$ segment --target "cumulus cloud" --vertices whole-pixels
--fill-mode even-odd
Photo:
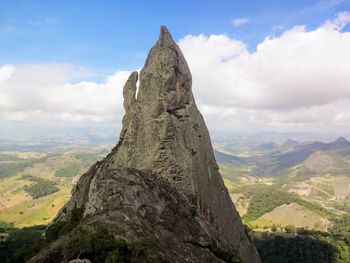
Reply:
[[[126,71],[120,71],[107,77],[103,83],[83,81],[74,83],[71,81],[82,74],[81,69],[69,65],[52,63],[48,64],[6,65],[0,68],[0,118],[7,120],[23,121],[34,120],[78,122],[91,121],[110,121],[123,113],[122,102],[122,88],[130,72]]]
[[[187,59],[193,75],[193,87],[196,97],[206,116],[213,123],[220,123],[224,120],[218,117],[228,110],[235,113],[230,120],[235,126],[249,123],[257,127],[266,126],[290,126],[298,124],[307,125],[315,127],[315,123],[324,124],[323,128],[327,129],[329,125],[341,122],[345,124],[350,122],[350,69],[349,65],[350,57],[350,33],[341,31],[350,20],[349,12],[341,12],[334,19],[327,21],[318,28],[309,31],[303,26],[297,26],[285,31],[279,36],[268,36],[259,44],[254,52],[250,52],[244,43],[231,38],[226,35],[196,36],[189,35],[181,39],[179,43]],[[211,110],[206,114],[207,109]]]
[[[308,31],[301,25],[284,32],[280,37],[268,37],[258,45],[255,52],[250,53],[244,44],[225,35],[199,36],[187,36],[180,40],[180,45],[190,65],[194,79],[194,87],[203,103],[248,108],[290,109],[297,107],[302,107],[325,104],[341,98],[350,96],[350,33],[344,33],[337,30],[331,30],[321,27],[312,31]]]
[[[303,26],[297,26],[287,30],[277,36],[268,36],[257,46],[255,51],[250,51],[245,43],[225,35],[189,35],[179,40],[179,44],[189,64],[193,78],[193,89],[198,104],[209,125],[214,128],[221,127],[225,129],[257,129],[264,128],[293,130],[297,127],[301,129],[310,127],[317,130],[343,127],[347,129],[350,122],[350,33],[341,31],[350,20],[349,12],[342,12],[316,29],[308,30]],[[89,81],[73,81],[84,76],[84,70],[65,64],[42,64],[38,65],[5,65],[0,68],[0,119],[22,121],[35,120],[73,122],[113,122],[122,117],[122,88],[130,72],[126,71],[119,71],[109,76],[101,83]]]
[[[249,23],[250,19],[248,18],[237,18],[233,19],[229,22],[236,27],[238,27],[246,24]]]

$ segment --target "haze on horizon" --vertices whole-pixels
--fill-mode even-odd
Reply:
[[[263,5],[257,1],[248,4],[243,2],[216,5],[205,2],[188,3],[181,1],[163,7],[156,1],[152,1],[147,5],[140,2],[136,6],[106,1],[102,4],[94,0],[83,6],[81,1],[69,2],[53,1],[43,7],[39,1],[4,1],[0,2],[0,133],[13,132],[20,134],[28,127],[34,129],[45,129],[83,127],[89,130],[99,127],[117,127],[123,115],[122,88],[131,71],[140,69],[161,24],[166,24],[185,55],[193,75],[193,89],[197,104],[211,131],[221,131],[246,133],[267,131],[272,132],[300,132],[329,133],[349,135],[350,119],[350,0],[329,0],[287,3],[268,1]],[[174,12],[165,18],[166,9]]]

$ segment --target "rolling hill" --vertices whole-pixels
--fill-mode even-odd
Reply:
[[[86,152],[72,151],[70,150],[63,153],[50,153],[46,154],[41,152],[5,152],[0,153],[1,162],[6,162],[6,166],[0,166],[0,170],[4,176],[0,180],[0,220],[8,223],[12,223],[17,227],[24,227],[49,223],[70,197],[71,190],[78,177],[93,163],[100,158],[99,154],[90,150]]]
[[[251,175],[260,177],[267,176],[279,176],[281,175],[293,167],[301,165],[307,161],[306,168],[313,167],[319,163],[323,166],[330,162],[334,159],[335,164],[341,171],[345,167],[347,169],[350,153],[350,142],[343,137],[341,137],[331,143],[316,142],[301,144],[292,140],[287,140],[285,144],[271,148],[269,143],[268,149],[274,149],[274,152],[267,151],[262,154],[261,152],[254,155],[254,151],[250,157],[243,157],[232,154],[226,151],[224,152],[217,149],[215,152],[216,157],[220,163],[237,167],[243,165],[251,167]],[[292,145],[296,146],[289,146],[286,150],[286,144]],[[312,159],[316,160],[313,163]],[[318,169],[322,169],[320,166]]]
[[[274,225],[282,227],[290,225],[324,231],[331,227],[336,218],[346,215],[350,212],[350,143],[345,138],[341,137],[331,143],[316,142],[300,144],[291,141],[289,147],[282,143],[275,152],[267,151],[263,153],[252,151],[249,157],[239,157],[231,153],[226,148],[225,153],[216,153],[220,168],[233,200],[245,223],[254,229],[259,231],[270,229]]]

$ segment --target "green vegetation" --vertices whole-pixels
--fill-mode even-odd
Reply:
[[[13,224],[11,223],[6,222],[2,221],[0,221],[0,234],[1,232],[2,231],[13,228]]]
[[[279,175],[274,178],[276,178],[276,182],[275,186],[277,187],[281,187],[288,184],[298,182],[302,182],[307,180],[316,175],[316,174],[303,165],[303,166],[300,167],[287,169],[282,171]],[[294,174],[294,177],[289,175]]]
[[[8,222],[13,222],[15,227],[27,227],[42,224],[48,224],[71,196],[71,190],[75,181],[71,176],[80,175],[101,156],[97,152],[98,148],[95,152],[93,148],[86,153],[77,153],[74,149],[69,151],[44,154],[43,152],[4,152],[0,152],[0,220]],[[56,171],[60,178],[55,177]],[[29,195],[33,197],[31,201]],[[39,181],[41,179],[46,181]]]
[[[295,234],[297,230],[298,229],[294,226],[292,225],[288,225],[284,227],[285,232],[288,234]]]
[[[82,208],[73,210],[69,221],[67,222],[53,223],[45,232],[46,226],[38,226],[19,229],[14,227],[10,224],[0,221],[0,256],[1,262],[8,263],[24,263],[39,251],[43,245],[54,240],[59,236],[54,233],[58,233],[57,229],[60,229],[60,234],[70,233],[78,224],[82,216]],[[71,247],[79,247],[83,241],[72,239],[70,244],[75,244]],[[101,262],[100,260],[95,262]],[[56,226],[60,225],[60,227]]]
[[[0,241],[0,256],[1,262],[6,263],[22,263],[26,262],[34,255],[38,252],[44,243],[43,233],[46,226],[36,226],[28,228],[18,229],[10,227],[0,229],[1,240]]]
[[[63,167],[55,171],[55,176],[60,177],[72,177],[78,175],[82,172],[82,168],[84,168],[85,169],[89,167],[99,159],[99,155],[92,153],[78,153],[73,156],[80,162]]]
[[[255,226],[259,229],[267,227],[267,229],[274,224],[279,228],[284,227],[288,225],[294,225],[300,227],[306,227],[311,229],[320,230],[326,230],[330,223],[327,219],[312,211],[296,203],[292,203],[288,205],[286,204],[280,206],[276,208],[271,212],[267,213],[255,220],[248,223]]]
[[[100,156],[96,154],[92,153],[77,153],[76,155],[75,153],[75,158],[79,160],[85,168],[86,168],[90,167],[93,163],[97,162],[100,158]]]
[[[59,237],[70,232],[71,231],[76,227],[77,227],[83,215],[84,210],[81,208],[76,208],[71,211],[71,213],[70,217],[68,221],[57,221],[53,223],[49,226],[45,232],[45,236],[47,241],[50,242],[57,239]]]
[[[82,258],[87,258],[95,262],[107,262],[111,263],[124,262],[150,262],[146,260],[149,250],[158,249],[158,243],[152,239],[145,239],[127,244],[123,239],[115,239],[112,234],[100,227],[96,230],[88,231],[78,226],[83,214],[83,209],[78,208],[73,210],[68,221],[58,221],[50,225],[45,232],[45,237],[47,242],[52,242],[60,237],[60,236],[67,235],[67,240],[64,245],[63,252],[65,262],[77,258],[78,254]]]
[[[344,234],[349,234],[349,217],[345,218],[339,222],[339,225],[336,224],[330,232],[313,231],[302,228],[296,228],[293,226],[286,226],[285,229],[287,235],[283,233],[279,233],[270,235],[264,235],[260,238],[256,238],[254,242],[264,263],[292,263],[296,262],[335,263],[342,263],[350,261],[350,248],[349,239],[344,238]],[[340,228],[345,226],[345,229]]]
[[[339,219],[335,219],[334,222],[334,224],[330,232],[331,232],[334,237],[336,237],[337,240],[341,240],[345,242],[349,245],[350,245],[350,215],[345,215]]]
[[[59,189],[54,182],[47,180],[46,180],[39,178],[25,176],[24,178],[31,178],[30,180],[34,182],[34,184],[27,186],[24,187],[25,192],[26,192],[34,199],[35,199],[49,195],[59,191]]]
[[[79,165],[75,164],[72,164],[72,165],[65,167],[62,168],[57,170],[55,174],[55,176],[60,177],[72,177],[78,175],[80,171],[81,170]]]
[[[285,233],[277,232],[277,228],[276,226],[274,233],[267,234],[267,231],[260,237],[255,237],[254,242],[262,259],[262,263],[292,263],[296,262],[325,263],[341,263],[350,262],[350,215],[346,215],[334,220],[334,226],[327,232],[310,230],[303,228],[298,228],[292,225],[285,226],[284,229],[280,228],[281,232],[283,229]],[[247,231],[251,231],[249,227]]]
[[[272,237],[263,238],[255,241],[256,246],[262,259],[262,263],[293,263],[297,262],[318,263],[340,263],[349,262],[350,258],[350,251],[348,246],[342,241],[334,241],[331,237],[318,234],[308,234],[310,235],[285,238],[279,235]]]
[[[28,195],[24,190],[24,186],[29,184],[28,180],[23,180],[16,176],[16,178],[13,177],[6,179],[5,185],[5,189],[0,186],[0,199],[4,205],[9,206],[0,212],[0,220],[8,222],[13,222],[14,226],[19,228],[28,227],[36,225],[45,225],[49,224],[70,197],[71,185],[64,185],[60,184],[56,186],[61,189],[59,192],[37,199],[28,200]],[[19,194],[5,194],[7,186],[12,184],[15,188],[13,189],[20,189]],[[24,212],[23,216],[19,212]],[[12,201],[13,205],[11,206]]]
[[[0,156],[0,161],[15,161],[21,159],[19,158],[14,154],[7,154],[1,153]]]
[[[37,182],[41,180],[40,178],[30,175],[23,175],[21,178],[21,179],[30,181],[35,182]]]
[[[249,169],[248,167],[241,166],[237,167],[233,165],[229,164],[220,164],[220,172],[223,178],[224,179],[228,180],[236,184],[240,184],[245,183],[250,180],[249,179],[250,174]]]
[[[0,162],[0,179],[15,175],[23,170],[23,169],[32,165],[36,162],[32,160],[20,160],[22,161],[10,162]]]
[[[119,263],[140,262],[151,262],[148,257],[150,251],[159,249],[158,243],[152,239],[144,239],[130,243],[128,243],[122,239],[116,239],[106,231],[100,231],[93,233],[87,231],[81,228],[76,228],[68,234],[68,239],[63,248],[64,260],[67,262],[78,257],[90,259],[93,262]]]
[[[234,190],[235,192],[239,192],[251,197],[247,211],[246,215],[243,216],[243,219],[247,222],[255,220],[279,206],[285,204],[296,203],[308,209],[321,215],[327,215],[327,213],[321,206],[317,204],[313,204],[305,200],[294,194],[283,191],[278,189],[271,186],[263,185],[255,185],[251,186],[244,186]]]
[[[340,155],[336,153],[338,152],[327,152],[327,154],[331,156],[335,162],[334,167],[334,168],[332,171],[332,175],[346,175],[350,174],[350,167],[349,163]]]
[[[272,233],[273,232],[276,232],[277,231],[277,227],[274,223],[271,228]]]

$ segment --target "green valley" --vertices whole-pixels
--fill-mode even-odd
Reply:
[[[349,197],[350,175],[350,148],[319,143],[302,144],[291,141],[283,145],[271,144],[255,147],[245,147],[241,154],[237,148],[232,149],[226,145],[215,146],[215,153],[225,184],[229,191],[230,196],[242,218],[250,235],[258,249],[264,262],[277,262],[292,251],[291,261],[282,262],[298,262],[294,260],[313,258],[312,254],[323,249],[325,261],[334,258],[333,262],[344,262],[350,255],[349,242],[350,201]],[[37,235],[49,224],[70,197],[72,188],[83,173],[94,163],[104,157],[105,146],[80,147],[47,152],[43,151],[8,151],[0,152],[0,221],[4,234],[21,236],[26,234]],[[301,248],[310,250],[307,255],[298,255]],[[301,152],[302,158],[294,158],[295,154]],[[293,161],[287,161],[285,156],[294,157]],[[273,172],[268,173],[273,166]]]
[[[253,147],[244,148],[244,157],[238,154],[237,148],[233,149],[226,145],[221,145],[215,148],[219,166],[232,200],[241,216],[264,262],[313,262],[317,258],[318,262],[348,262],[350,258],[349,226],[350,214],[350,144],[345,138],[340,138],[330,143],[315,142],[297,143],[293,140],[289,143],[279,144],[270,142]]]
[[[16,227],[28,227],[38,225],[46,225],[53,219],[70,197],[70,193],[73,186],[77,181],[80,175],[86,171],[91,164],[104,157],[100,153],[100,147],[95,148],[91,148],[86,151],[70,149],[66,151],[55,153],[33,152],[0,152],[1,162],[6,162],[6,169],[1,174],[3,175],[0,181],[0,221],[13,224]],[[0,171],[4,167],[0,165]]]

